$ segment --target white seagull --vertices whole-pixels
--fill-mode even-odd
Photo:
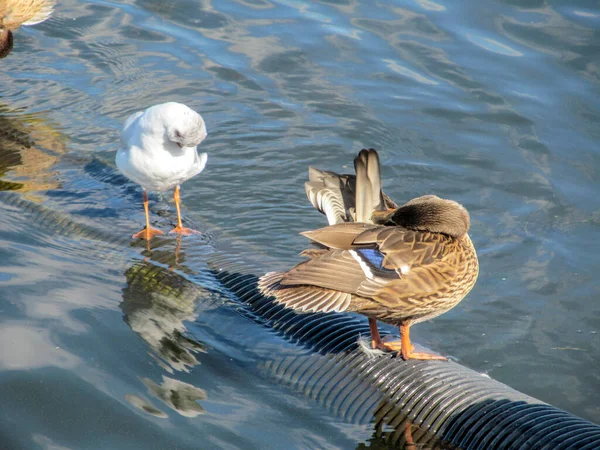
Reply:
[[[121,135],[121,146],[116,155],[116,167],[128,178],[143,187],[143,201],[146,217],[146,228],[132,236],[135,238],[143,238],[149,241],[153,236],[165,233],[150,227],[147,191],[163,191],[175,188],[174,195],[178,221],[177,225],[171,232],[188,235],[196,232],[182,226],[180,208],[180,184],[201,172],[205,167],[207,160],[207,153],[198,154],[196,147],[207,137],[205,122],[200,115],[185,105],[174,102],[170,102],[152,106],[145,110],[134,113],[125,122]]]

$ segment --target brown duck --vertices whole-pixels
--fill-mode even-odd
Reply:
[[[373,348],[398,351],[403,359],[447,359],[438,355],[415,352],[409,336],[410,325],[438,316],[458,304],[474,286],[478,273],[478,262],[475,250],[467,233],[469,228],[469,214],[463,206],[456,202],[429,195],[416,198],[399,207],[382,192],[379,162],[376,150],[361,150],[355,161],[356,176],[342,175],[311,168],[306,186],[307,195],[317,209],[327,215],[330,226],[301,234],[312,240],[319,247],[303,251],[301,255],[308,258],[287,272],[269,272],[259,280],[259,287],[264,294],[274,296],[277,302],[300,312],[355,312],[368,316]],[[401,338],[399,342],[382,342],[377,327],[377,319],[399,327]]]
[[[40,23],[48,19],[52,14],[55,4],[55,0],[0,0],[0,58],[4,58],[9,54],[13,47],[13,37],[12,32],[23,25],[28,26]]]

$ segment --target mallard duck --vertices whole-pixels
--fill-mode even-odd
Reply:
[[[145,110],[134,113],[125,122],[121,135],[121,146],[116,155],[116,167],[129,179],[143,187],[143,202],[146,219],[146,228],[132,236],[135,238],[149,239],[164,232],[150,227],[147,190],[164,191],[174,188],[174,197],[177,213],[177,225],[171,232],[187,235],[197,232],[182,225],[180,206],[180,184],[201,172],[205,167],[207,160],[207,153],[198,154],[197,147],[207,136],[205,123],[201,115],[181,103],[171,102],[152,106]]]
[[[306,186],[308,197],[317,208],[326,214],[331,225],[317,230],[300,233],[320,246],[300,253],[308,259],[288,271],[267,273],[259,279],[259,289],[266,295],[273,295],[277,302],[300,312],[356,312],[368,316],[373,348],[398,351],[403,359],[447,359],[438,355],[414,351],[409,335],[411,325],[438,316],[458,304],[474,286],[478,273],[478,262],[475,250],[467,233],[470,223],[468,211],[459,203],[430,195],[416,198],[399,207],[389,208],[390,202],[381,191],[379,160],[375,150],[362,150],[355,160],[356,177],[314,170],[310,172],[312,179]],[[401,338],[399,342],[382,342],[377,327],[377,319],[399,327]],[[346,191],[354,184],[355,189],[354,204]]]
[[[23,25],[28,26],[40,23],[48,19],[52,14],[56,2],[53,0],[2,0],[0,3],[0,58],[4,58],[9,54],[13,47],[13,36],[11,32]]]

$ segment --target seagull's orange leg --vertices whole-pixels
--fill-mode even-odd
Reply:
[[[143,203],[145,212],[146,220],[146,228],[132,236],[135,239],[139,238],[149,240],[154,236],[164,234],[162,231],[151,227],[149,219],[149,203],[147,193],[144,189],[143,194]]]
[[[179,195],[180,187],[176,186],[174,193],[174,199],[176,207],[177,213],[177,225],[174,229],[169,232],[172,233],[178,233],[182,235],[201,234],[201,233],[195,230],[188,228],[184,227],[182,224],[180,209],[180,193]]]

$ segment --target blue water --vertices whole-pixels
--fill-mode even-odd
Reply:
[[[122,123],[129,114],[155,103],[172,100],[186,103],[204,116],[210,134],[200,148],[210,154],[206,171],[183,185],[184,214],[205,232],[205,238],[185,238],[181,243],[182,258],[201,255],[207,241],[255,265],[256,272],[290,267],[306,243],[299,232],[324,225],[324,220],[307,202],[303,188],[308,166],[351,172],[353,155],[364,146],[380,150],[386,193],[399,202],[430,192],[462,202],[472,214],[471,236],[479,254],[481,270],[477,285],[464,301],[448,313],[413,328],[414,340],[519,390],[600,424],[600,317],[599,288],[600,174],[600,8],[595,2],[526,0],[453,2],[337,0],[323,1],[61,1],[50,21],[15,32],[15,49],[0,65],[0,189],[14,189],[28,199],[123,238],[139,230],[143,222],[140,190],[103,164],[113,160]],[[88,239],[58,235],[17,208],[0,208],[0,396],[0,435],[5,448],[356,448],[367,443],[374,431],[369,423],[350,423],[300,393],[279,384],[259,363],[265,355],[297,351],[290,344],[231,313],[217,284],[180,285],[186,294],[173,304],[172,296],[132,282],[144,266],[139,245],[120,252]],[[152,196],[153,217],[167,229],[175,214],[170,195]],[[176,244],[172,238],[161,244],[168,253]],[[193,303],[197,291],[210,300]]]

